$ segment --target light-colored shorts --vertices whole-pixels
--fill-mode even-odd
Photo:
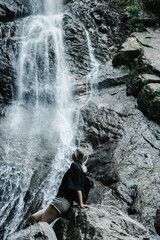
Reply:
[[[50,204],[51,206],[55,207],[60,214],[60,215],[66,213],[69,209],[71,207],[71,203],[66,199],[63,197],[57,197],[53,199]]]

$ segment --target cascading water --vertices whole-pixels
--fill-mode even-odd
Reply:
[[[89,34],[87,30],[86,31],[87,41],[89,52],[90,61],[91,65],[92,69],[91,67],[91,72],[88,74],[86,84],[86,91],[91,93],[89,95],[88,101],[92,98],[95,89],[93,88],[93,84],[97,81],[98,73],[100,64],[97,60],[94,55],[92,46]]]
[[[33,189],[31,184],[35,184],[34,188],[39,189],[44,193],[42,206],[46,204],[55,196],[59,182],[64,172],[70,163],[71,152],[75,148],[73,138],[73,126],[72,117],[75,109],[72,104],[70,89],[70,80],[68,70],[65,62],[62,32],[62,21],[63,17],[62,8],[62,1],[44,0],[44,15],[35,15],[25,18],[22,24],[22,33],[19,39],[20,43],[17,47],[13,64],[17,73],[17,79],[16,83],[17,89],[17,97],[15,101],[8,110],[6,117],[0,124],[1,136],[3,143],[1,151],[1,179],[0,183],[3,190],[1,193],[0,212],[1,239],[5,239],[8,234],[16,231],[18,226],[22,223],[30,206],[26,199],[28,189]],[[33,177],[38,166],[41,167],[41,171],[45,171],[45,165],[47,170],[47,178],[37,182],[33,182]],[[30,198],[33,200],[37,192],[34,190],[30,194]],[[39,172],[37,176],[42,174]]]

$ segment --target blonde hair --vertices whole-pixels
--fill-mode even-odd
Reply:
[[[88,155],[85,149],[81,148],[77,148],[74,153],[75,155],[76,161],[80,163],[81,167],[83,172],[86,173],[87,171],[87,167],[85,165],[88,159]]]

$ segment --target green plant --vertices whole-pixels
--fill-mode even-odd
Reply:
[[[156,95],[160,96],[160,88],[158,88],[155,92]]]
[[[118,68],[124,72],[128,72],[129,68],[129,67],[125,65],[122,65]]]
[[[140,32],[144,31],[145,28],[143,23],[136,23],[135,25],[136,31],[140,31]]]
[[[135,24],[139,15],[140,10],[139,9],[137,6],[133,5],[129,7],[128,10],[130,17],[129,21],[128,19],[127,27],[128,27],[130,31],[134,29],[135,28]]]

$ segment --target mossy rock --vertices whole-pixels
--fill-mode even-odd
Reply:
[[[143,88],[138,97],[138,102],[140,110],[146,114],[150,119],[154,120],[160,124],[160,84],[155,83],[152,83],[148,84]]]
[[[160,83],[160,77],[157,76],[153,74],[149,74],[145,73],[146,74],[142,74],[133,76],[131,80],[127,86],[127,95],[132,95],[136,97],[137,97],[139,93],[145,85],[146,85],[150,83]]]
[[[142,0],[142,1],[148,10],[156,14],[160,17],[160,9],[159,4],[160,6],[160,0]]]
[[[129,37],[125,43],[123,43],[121,51],[117,54],[114,57],[112,62],[114,67],[116,67],[124,65],[131,67],[135,62],[135,59],[137,59],[142,51],[142,50],[140,46],[135,37]]]

